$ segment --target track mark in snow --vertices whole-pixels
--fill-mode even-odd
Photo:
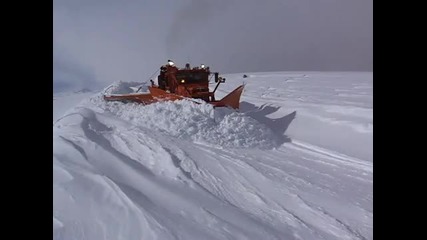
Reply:
[[[313,211],[318,213],[322,215],[326,218],[331,222],[335,222],[337,226],[339,226],[347,231],[352,235],[358,239],[366,240],[367,239],[358,232],[354,230],[347,224],[335,217],[331,214],[326,211],[323,207],[319,206],[314,206],[314,204],[313,203],[309,203],[308,201],[303,199],[301,196],[297,196],[303,203],[305,206],[309,208]]]
[[[344,165],[349,165],[354,167],[371,173],[373,172],[373,167],[371,162],[365,161],[357,159],[329,150],[310,144],[294,140],[293,140],[291,144],[286,147],[291,147],[291,145],[294,149],[298,149],[302,151],[311,152],[320,155],[324,156],[329,159],[340,163]]]
[[[220,191],[226,193],[225,196],[246,212],[248,208],[252,208],[251,212],[255,213],[258,218],[264,219],[268,222],[274,222],[274,218],[277,218],[277,214],[281,215],[285,214],[282,219],[288,219],[290,217],[298,222],[304,227],[312,231],[312,233],[324,239],[328,239],[322,237],[320,232],[325,230],[318,230],[314,222],[329,219],[328,224],[329,229],[334,229],[327,233],[339,237],[347,236],[347,239],[353,239],[349,235],[348,231],[340,225],[330,219],[329,216],[324,216],[320,213],[313,210],[311,214],[307,215],[305,211],[301,215],[293,212],[303,207],[302,202],[298,195],[290,192],[289,190],[281,189],[277,183],[270,180],[264,175],[254,166],[250,164],[248,160],[244,161],[237,156],[233,156],[232,152],[227,152],[227,154],[216,152],[216,159],[220,160],[225,160],[242,168],[241,175],[236,175],[238,172],[229,172],[235,176],[235,182],[231,183],[235,192],[231,192],[229,185]],[[285,207],[279,202],[286,201],[289,207]],[[270,197],[266,199],[261,195],[265,194]],[[278,210],[274,205],[281,206]],[[258,179],[255,183],[253,179]],[[250,175],[252,178],[246,178]],[[267,188],[261,186],[269,186]],[[281,196],[281,201],[278,196]],[[205,151],[210,151],[205,149]]]
[[[86,109],[86,111],[82,111],[81,116],[83,117],[83,121],[81,122],[81,126],[87,138],[95,143],[101,147],[108,152],[120,159],[132,168],[138,171],[142,174],[154,175],[148,168],[142,165],[135,160],[123,154],[115,149],[111,144],[100,132],[111,131],[111,129],[97,120],[95,113],[91,109]]]
[[[84,158],[84,159],[88,160],[88,158],[83,148],[77,145],[77,144],[70,140],[62,136],[58,136],[62,139],[76,149]]]
[[[296,195],[300,202],[301,202],[300,206],[307,208],[308,211],[306,213],[311,213],[312,217],[320,218],[318,222],[328,223],[328,227],[322,228],[321,230],[329,233],[336,236],[340,239],[359,239],[366,240],[366,238],[338,219],[327,212],[320,206],[315,206],[309,203],[298,195]],[[343,235],[343,231],[347,233]],[[324,221],[320,221],[321,219]]]
[[[261,170],[262,169],[269,169],[276,172],[276,174],[273,174],[264,170],[266,172],[262,173],[267,177],[272,178],[268,176],[274,177],[273,181],[278,180],[286,183],[288,189],[296,192],[304,188],[315,189],[318,191],[322,191],[326,192],[331,196],[335,197],[337,194],[336,192],[332,191],[331,187],[322,183],[318,181],[310,181],[310,179],[299,177],[295,175],[280,168],[264,163],[261,161],[254,161],[252,164],[258,165],[257,169]],[[330,177],[329,175],[326,176]]]

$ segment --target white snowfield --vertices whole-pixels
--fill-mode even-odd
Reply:
[[[81,101],[93,95],[93,92],[87,91],[78,91],[80,92],[64,93],[55,94],[53,98],[53,121],[57,120],[59,118],[66,113],[67,110],[71,109],[77,104]]]
[[[245,81],[246,86],[242,96],[241,110],[237,112],[227,109],[213,109],[209,104],[195,104],[189,101],[157,103],[146,106],[103,101],[102,93],[96,93],[77,104],[70,96],[59,97],[56,101],[71,102],[77,106],[65,112],[54,100],[54,112],[63,111],[63,115],[55,120],[53,127],[54,152],[53,156],[53,237],[58,240],[85,239],[137,240],[144,239],[314,239],[373,239],[373,91],[373,72],[270,72],[262,73],[233,74],[226,75],[226,83],[220,85],[217,95],[222,97]],[[127,93],[139,83],[116,83],[107,89],[110,93]]]

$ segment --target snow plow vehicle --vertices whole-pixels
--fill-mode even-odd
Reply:
[[[191,68],[188,62],[184,68],[178,68],[170,59],[167,65],[161,66],[157,86],[152,79],[151,84],[148,88],[149,93],[138,93],[138,92],[126,94],[114,94],[104,95],[104,100],[109,101],[134,102],[140,103],[145,105],[157,102],[168,101],[172,101],[184,99],[200,99],[216,107],[229,107],[234,109],[238,109],[240,105],[240,98],[243,91],[244,85],[238,87],[220,100],[216,100],[215,93],[220,84],[225,82],[225,78],[219,77],[219,72],[211,72],[210,69],[202,64],[200,67]],[[216,85],[213,91],[210,91],[209,86],[209,80],[213,75]]]

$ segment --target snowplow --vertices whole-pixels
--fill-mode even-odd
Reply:
[[[211,72],[209,67],[202,64],[200,67],[195,67],[191,68],[189,63],[186,64],[184,68],[179,68],[169,59],[168,64],[160,66],[160,72],[157,78],[157,86],[152,79],[151,81],[151,86],[148,87],[148,93],[142,93],[137,91],[133,93],[123,94],[104,94],[104,100],[109,101],[134,102],[143,104],[145,105],[165,101],[172,101],[186,99],[192,100],[199,99],[211,104],[215,107],[229,107],[234,109],[238,109],[240,105],[240,98],[243,91],[244,85],[240,86],[218,101],[215,97],[215,93],[221,83],[224,83],[226,79],[219,76],[219,72]],[[209,83],[213,75],[216,84],[214,90],[210,92]]]

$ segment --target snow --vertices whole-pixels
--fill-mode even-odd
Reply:
[[[227,111],[229,109],[215,109],[209,104],[195,104],[188,100],[183,100],[174,102],[156,103],[147,106],[143,106],[138,104],[127,104],[116,102],[105,102],[101,95],[91,99],[91,103],[95,106],[113,115],[130,122],[132,125],[155,130],[180,139],[203,143],[209,143],[231,147],[261,147],[267,148],[275,146],[275,137],[272,131],[267,127],[248,116],[242,113]]]
[[[245,81],[240,110],[214,109],[208,104],[196,104],[186,100],[145,105],[104,102],[101,93],[129,93],[140,87],[141,83],[116,82],[99,93],[88,92],[54,96],[53,155],[53,227],[54,239],[298,239],[373,239],[373,172],[372,139],[373,129],[372,72],[268,72],[224,75],[228,81],[217,89],[217,97],[222,97]]]
[[[94,93],[90,91],[86,90],[81,90],[81,91],[69,93],[60,93],[54,94],[53,99],[53,120],[54,122],[59,118],[65,114],[67,110],[71,109],[81,101],[93,95]]]

